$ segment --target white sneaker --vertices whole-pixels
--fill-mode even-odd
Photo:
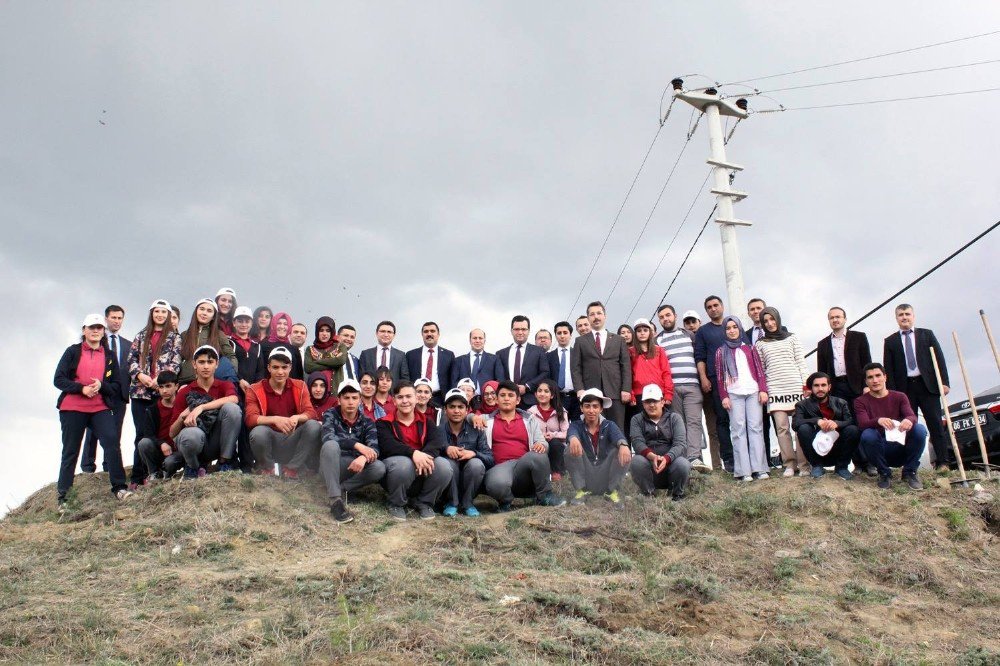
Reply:
[[[796,470],[790,467],[785,467],[783,473],[782,471],[782,476],[788,478],[786,477],[791,477],[795,476]]]
[[[754,479],[754,477],[749,475],[741,478],[740,481],[744,483],[751,483]]]
[[[123,501],[128,499],[134,496],[134,493],[126,489],[118,490],[115,495],[117,499]]]
[[[765,480],[770,478],[769,474],[766,472],[759,472],[761,473],[756,473],[755,479],[759,481],[761,480]]]

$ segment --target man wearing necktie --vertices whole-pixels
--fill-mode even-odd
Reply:
[[[115,357],[118,362],[118,379],[121,389],[118,399],[112,409],[117,427],[117,441],[110,444],[120,448],[121,433],[129,399],[130,376],[126,364],[131,346],[131,340],[122,337],[119,333],[123,323],[125,315],[124,309],[118,305],[109,305],[105,310],[107,347]],[[80,463],[82,471],[92,473],[96,471],[96,463],[97,441],[90,429],[88,429],[83,444]]]
[[[567,410],[570,421],[577,420],[581,415],[580,405],[573,382],[572,370],[573,326],[567,321],[561,321],[554,326],[553,330],[557,344],[556,348],[547,353],[551,377],[555,378],[560,392],[562,405]]]
[[[433,395],[433,403],[436,407],[443,408],[443,395],[455,385],[451,383],[452,368],[455,353],[438,345],[440,334],[439,325],[432,321],[424,322],[421,331],[423,345],[406,353],[406,360],[410,377],[427,379],[431,384],[431,388]]]
[[[469,352],[455,357],[451,365],[450,386],[457,387],[460,380],[468,378],[475,382],[475,395],[481,395],[482,386],[487,382],[504,378],[496,355],[485,351],[486,333],[482,329],[474,328],[469,332]]]
[[[587,306],[587,315],[592,329],[588,335],[580,337],[574,345],[571,357],[573,385],[580,399],[586,389],[600,389],[611,401],[611,406],[604,410],[604,416],[616,422],[623,433],[625,428],[625,409],[624,404],[632,400],[631,388],[632,384],[631,362],[627,346],[621,337],[604,329],[606,322],[605,308],[601,302],[595,301]]]
[[[511,333],[513,344],[496,352],[499,368],[502,372],[502,378],[512,381],[517,385],[520,397],[520,406],[525,409],[535,404],[534,391],[542,380],[549,378],[549,365],[544,351],[538,346],[528,342],[531,327],[529,318],[523,315],[516,315],[511,322]]]
[[[348,324],[339,327],[337,331],[338,340],[348,349],[348,358],[344,365],[337,369],[333,378],[331,390],[335,391],[334,387],[339,387],[342,382],[347,379],[351,379],[357,381],[359,376],[359,361],[357,357],[350,353],[356,341],[356,328]]]
[[[899,330],[884,339],[883,364],[886,369],[888,389],[905,393],[915,414],[920,410],[925,420],[934,454],[936,469],[947,469],[951,456],[942,424],[941,391],[938,386],[931,358],[931,349],[936,355],[941,375],[944,395],[949,394],[949,379],[943,351],[934,333],[929,329],[915,328],[915,315],[912,305],[903,303],[895,307],[895,316]]]

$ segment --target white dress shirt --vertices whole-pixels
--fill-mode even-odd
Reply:
[[[839,335],[835,332],[831,334],[831,342],[833,358],[834,373],[836,377],[843,377],[847,375],[845,356],[846,336],[846,330],[840,333]]]
[[[429,356],[432,360],[431,376],[426,378],[430,380],[432,392],[440,392],[440,384],[438,376],[439,349],[438,345],[431,348],[424,346],[421,349],[421,354],[420,377],[424,377],[426,370]],[[430,350],[433,350],[433,354],[429,354]]]

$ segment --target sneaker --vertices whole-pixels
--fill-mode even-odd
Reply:
[[[429,520],[435,518],[435,513],[432,507],[426,504],[417,504],[415,508],[421,520]]]
[[[128,490],[132,492],[134,492],[138,489],[139,485],[138,483],[134,482],[130,482],[128,485]]]
[[[785,467],[782,473],[782,477],[789,478],[787,477],[792,477],[796,475],[796,470],[791,467]]]
[[[124,501],[134,496],[134,494],[131,490],[124,489],[116,491],[115,496],[119,501]]]
[[[767,472],[759,472],[753,474],[753,478],[758,481],[765,480],[771,478]]]
[[[880,475],[876,466],[872,464],[865,465],[865,473],[870,477],[874,478]]]
[[[708,473],[712,470],[705,462],[700,459],[691,462],[691,468],[701,473]]]
[[[464,515],[471,517],[479,517],[481,514],[475,506],[469,506],[464,511]]]
[[[738,478],[740,482],[748,484],[754,481],[754,477],[749,475]]]
[[[453,505],[446,505],[443,510],[442,513],[443,516],[450,517],[456,516],[458,511],[457,507]]]
[[[853,474],[845,467],[835,469],[835,474],[847,482],[853,479]]]
[[[198,477],[198,469],[191,467],[185,466],[184,470],[183,479],[186,480],[196,480]]]
[[[902,478],[906,483],[910,489],[915,490],[923,490],[923,486],[915,473],[910,473],[908,474],[904,474]]]
[[[537,504],[541,506],[552,507],[559,507],[566,504],[566,500],[563,498],[550,491],[540,498],[538,499]]]
[[[557,482],[562,480],[562,474],[558,472],[552,472],[551,475],[551,481],[556,482]]]
[[[199,467],[197,471],[197,478],[201,479],[207,476],[207,470],[203,467]]]
[[[262,468],[257,470],[258,475],[274,477],[275,475],[273,468]]]
[[[686,494],[682,489],[672,494],[671,500],[675,502],[681,501],[686,498]]]
[[[510,502],[498,503],[498,513],[504,513],[509,512],[513,510],[512,503]]]
[[[889,489],[891,485],[891,481],[889,476],[879,475],[879,479],[877,485],[878,488],[884,490]]]
[[[288,467],[282,467],[282,477],[287,480],[295,481],[299,480],[299,474],[297,469]]]
[[[330,512],[336,522],[341,523],[347,523],[353,521],[354,518],[351,512],[347,510],[342,500],[338,498],[331,503]]]
[[[401,521],[407,521],[406,511],[404,507],[393,505],[389,505],[388,510],[390,515],[394,520]]]
[[[621,500],[618,492],[619,491],[615,490],[605,494],[605,498],[614,504],[620,504]]]
[[[67,500],[64,495],[59,495],[57,498],[57,507],[60,514],[64,513],[68,509]]]
[[[810,476],[817,479],[822,477],[825,473],[825,469],[821,466],[817,465],[817,466],[813,467],[811,471]]]
[[[217,470],[218,473],[222,473],[234,471],[234,467],[228,462],[223,462],[218,465]]]
[[[578,490],[570,501],[570,505],[575,506],[580,506],[585,504],[586,498],[590,493],[585,490]]]

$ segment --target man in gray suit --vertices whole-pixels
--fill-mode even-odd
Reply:
[[[377,325],[376,330],[377,346],[362,351],[360,358],[360,369],[362,373],[368,372],[373,374],[380,367],[387,367],[391,372],[394,385],[403,380],[410,380],[404,351],[391,347],[396,333],[396,328],[393,322],[385,320]]]
[[[116,397],[115,404],[112,410],[117,426],[117,445],[119,449],[123,423],[129,398],[130,375],[126,364],[131,346],[131,341],[119,335],[125,316],[124,309],[118,305],[109,305],[105,311],[107,346],[110,351],[114,353],[118,362],[119,374],[117,379],[121,388],[120,394]],[[97,440],[92,431],[87,429],[81,455],[81,471],[91,473],[96,472],[96,462]]]
[[[627,346],[623,339],[616,334],[605,331],[606,315],[604,305],[598,301],[588,304],[587,316],[592,330],[575,341],[571,354],[571,372],[573,384],[579,398],[586,389],[598,388],[612,401],[611,406],[604,410],[604,416],[614,421],[624,433],[625,402],[630,402],[632,381],[631,362]]]

